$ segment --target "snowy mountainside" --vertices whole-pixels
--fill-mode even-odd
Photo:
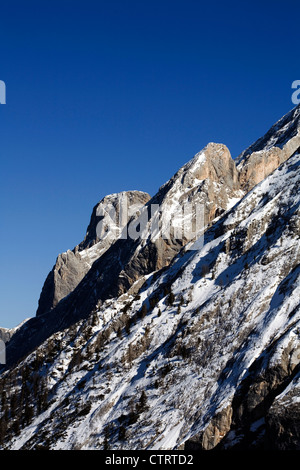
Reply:
[[[299,222],[299,154],[295,154],[245,196],[213,224],[205,234],[205,246],[200,250],[181,250],[167,269],[148,275],[140,292],[133,295],[125,293],[117,298],[107,299],[87,318],[53,335],[10,371],[3,373],[1,385],[11,383],[9,400],[14,403],[14,414],[7,427],[2,447],[12,449],[145,449],[280,448],[299,448],[299,422],[294,410],[299,400],[300,313]],[[25,413],[18,417],[26,390],[27,395]]]
[[[300,449],[300,276],[299,171],[300,161],[298,137],[299,106],[279,120],[265,136],[243,153],[236,166],[225,145],[210,143],[161,187],[153,199],[141,192],[132,192],[132,198],[142,204],[131,220],[136,225],[143,210],[150,216],[141,239],[112,239],[98,240],[95,228],[98,221],[95,205],[85,240],[74,249],[70,258],[62,256],[53,269],[62,269],[66,276],[50,277],[41,295],[45,301],[37,315],[18,327],[6,345],[7,364],[0,374],[0,449],[187,449],[191,450],[230,449]],[[177,224],[179,208],[187,201],[202,204],[205,209],[204,244],[197,240],[179,239],[172,232],[169,240],[159,236],[153,240],[150,230],[154,221],[158,231],[155,235],[162,235],[171,213]],[[159,205],[160,213],[151,214],[151,204]],[[109,195],[106,200],[118,202],[120,195]],[[72,262],[74,254],[80,262],[80,268]],[[84,262],[88,270],[81,274]]]

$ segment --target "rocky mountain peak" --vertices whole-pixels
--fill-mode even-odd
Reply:
[[[119,213],[118,204],[126,194],[109,196],[94,208],[86,236],[82,244],[60,256],[60,277],[53,276],[49,285],[49,306],[39,315],[29,320],[13,334],[6,348],[7,365],[0,378],[1,395],[13,406],[9,416],[4,402],[0,403],[0,415],[5,426],[5,434],[0,434],[0,448],[13,449],[148,449],[152,450],[269,449],[299,449],[300,351],[300,224],[300,154],[298,150],[299,107],[284,117],[263,137],[245,151],[235,165],[226,146],[211,142],[160,188],[154,197],[134,192],[129,196],[135,208],[118,238],[108,235],[115,230],[109,215]],[[195,223],[197,204],[203,209],[203,244],[192,249],[188,235],[178,237],[180,225]],[[83,278],[53,306],[53,294],[73,279],[73,258],[89,267]],[[188,214],[182,210],[188,203],[193,209]]]
[[[90,221],[85,238],[73,251],[79,252],[86,250],[92,247],[96,244],[102,244],[97,250],[98,253],[102,253],[103,247],[114,242],[119,233],[128,222],[130,218],[135,216],[138,210],[146,204],[151,198],[149,194],[141,191],[124,191],[119,193],[115,193],[104,197],[93,209]],[[100,220],[102,224],[101,230],[99,227]],[[116,227],[111,225],[116,223]],[[117,233],[113,230],[118,229]],[[121,212],[123,208],[123,213]]]
[[[238,175],[234,161],[231,156],[229,149],[223,144],[215,143],[211,142],[190,161],[190,169],[198,180],[203,180],[208,178],[213,182],[220,183],[224,183],[233,190],[239,190]]]
[[[248,148],[237,158],[237,167],[239,174],[239,181],[242,188],[246,191],[248,191],[274,171],[277,167],[295,153],[300,146],[300,104],[298,106],[285,115],[276,123],[271,127],[267,133]]]

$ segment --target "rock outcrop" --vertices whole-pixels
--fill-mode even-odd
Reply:
[[[271,128],[264,136],[259,139],[241,154],[236,161],[239,174],[239,181],[243,189],[247,192],[273,172],[278,166],[289,158],[300,147],[300,108],[299,105],[274,124]]]
[[[0,340],[4,341],[6,343],[12,336],[13,332],[14,331],[6,328],[0,328]]]
[[[300,399],[300,375],[299,372],[290,384],[273,402],[266,416],[266,426],[268,438],[268,447],[273,450],[300,450],[300,409],[299,405]]]
[[[67,296],[74,290],[90,269],[94,261],[102,256],[119,237],[123,228],[131,217],[135,215],[137,210],[144,206],[150,197],[147,193],[136,191],[127,191],[104,197],[93,209],[90,222],[84,240],[73,249],[59,255],[54,266],[45,281],[40,297],[37,311],[37,315],[41,315],[54,308],[61,300]],[[123,214],[123,221],[120,212],[121,207],[127,212]],[[117,224],[113,227],[112,228],[112,224]]]

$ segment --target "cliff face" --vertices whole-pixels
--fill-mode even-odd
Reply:
[[[87,262],[87,253],[97,254],[83,278],[55,307],[30,320],[13,335],[7,346],[8,368],[1,374],[0,387],[15,405],[1,442],[6,449],[202,449],[299,449],[300,438],[298,404],[300,399],[300,227],[299,223],[300,199],[300,156],[297,141],[299,107],[279,121],[266,135],[244,152],[236,164],[223,144],[209,144],[162,186],[154,197],[145,202],[122,229],[132,236],[115,238],[103,252],[97,251],[103,241],[95,237],[95,208],[85,240],[70,254],[70,260],[78,255]],[[178,238],[180,223],[195,224],[197,203],[203,210],[203,243],[185,233]],[[278,168],[272,171],[275,161],[269,152],[279,152]],[[192,210],[186,215],[180,208],[191,202]],[[71,261],[66,261],[67,271],[72,279]],[[2,402],[0,413],[3,418],[6,412]],[[266,167],[257,159],[260,151]],[[60,278],[54,285],[64,284]]]
[[[109,195],[105,197],[94,207],[86,235],[83,241],[73,249],[59,255],[54,266],[48,276],[43,287],[39,301],[37,315],[40,315],[54,308],[61,300],[67,296],[74,290],[90,269],[94,261],[101,257],[110,247],[121,234],[121,231],[126,222],[126,218],[121,221],[119,210],[126,203],[127,214],[128,218],[132,217],[150,198],[149,194],[138,191],[127,191],[121,193]],[[110,216],[115,215],[116,219],[114,223],[118,222],[118,232],[113,230],[109,224],[112,220]],[[101,233],[97,233],[97,226],[100,232],[99,223],[102,222]],[[114,214],[110,213],[114,210]]]
[[[248,191],[257,184],[264,179],[292,155],[296,152],[300,145],[300,108],[298,106],[278,121],[264,136],[259,139],[241,154],[237,160],[237,167],[239,174],[239,181],[243,190]]]
[[[8,342],[12,335],[12,331],[9,329],[4,328],[0,328],[0,340],[5,341],[3,342]]]

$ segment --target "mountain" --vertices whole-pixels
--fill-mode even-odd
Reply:
[[[7,368],[3,368],[0,381],[1,411],[0,441],[4,449],[105,449],[268,450],[300,450],[300,360],[300,229],[299,218],[300,146],[298,140],[300,106],[281,119],[261,138],[234,161],[225,145],[210,143],[158,190],[151,199],[144,193],[133,194],[142,205],[130,212],[129,220],[105,240],[97,239],[95,232],[98,221],[95,207],[85,240],[67,256],[59,256],[52,273],[63,260],[66,276],[50,277],[43,288],[38,315],[25,323],[7,343]],[[87,271],[72,282],[72,258],[80,253],[79,264]],[[202,210],[201,231],[180,232],[181,225],[195,226],[198,205]],[[190,202],[191,212],[181,211]],[[54,302],[53,291],[62,293]],[[115,203],[121,196],[108,196]]]
[[[151,222],[158,214],[147,214],[146,238],[142,243],[126,239],[125,244],[121,238],[122,230],[131,217],[138,218],[140,209],[149,201],[148,207],[159,205],[160,211],[164,214],[161,220],[163,225],[166,220],[166,213],[173,219],[183,200],[192,200],[194,204],[200,202],[205,205],[205,214],[208,223],[214,218],[217,212],[221,212],[227,209],[231,199],[240,198],[243,194],[239,186],[236,168],[228,150],[224,145],[210,144],[198,154],[174,176],[171,180],[167,182],[151,200],[148,194],[137,191],[130,191],[107,196],[94,208],[85,239],[71,251],[59,255],[55,265],[46,280],[40,297],[37,315],[41,315],[54,308],[59,302],[73,291],[91,268],[94,262],[102,258],[96,271],[103,272],[102,264],[108,266],[110,278],[112,270],[116,265],[115,277],[121,285],[120,266],[123,277],[126,277],[125,286],[120,285],[116,295],[128,288],[141,274],[144,268],[148,273],[150,264],[153,271],[166,265],[178,252],[183,245],[185,240],[177,239],[172,235],[163,242],[160,236],[154,242],[149,235]],[[125,222],[120,224],[120,230],[118,236],[112,235],[113,231],[111,225],[106,225],[109,229],[100,240],[97,236],[96,229],[102,212],[106,214],[113,208],[116,212],[117,221],[122,205],[122,201],[128,205],[129,212]],[[108,284],[113,283],[108,280],[100,282],[106,289]],[[115,263],[112,258],[119,260],[119,251],[124,261]],[[108,256],[103,256],[113,244]],[[101,297],[97,293],[97,301]],[[99,284],[97,274],[96,284]],[[105,296],[111,295],[109,291]],[[110,257],[109,263],[106,258]],[[163,229],[162,225],[159,230]]]
[[[95,230],[90,228],[94,223],[95,208],[87,232],[88,246],[83,242],[71,252],[59,256],[54,267],[46,279],[39,302],[38,314],[8,343],[7,356],[8,365],[12,365],[39,345],[52,334],[65,328],[86,317],[108,299],[115,298],[124,293],[137,293],[148,276],[161,269],[166,268],[187,242],[191,241],[190,233],[177,235],[178,225],[182,224],[184,215],[190,216],[192,224],[198,204],[202,208],[203,218],[201,226],[209,224],[215,217],[223,212],[243,196],[234,162],[226,145],[210,143],[158,190],[157,194],[144,205],[142,211],[133,212],[127,226],[121,226],[121,234],[97,243],[92,242]],[[190,201],[191,214],[183,214],[179,217],[181,207]],[[120,195],[105,197],[105,203],[119,200]],[[95,261],[86,263],[87,256],[92,249]],[[144,220],[143,233],[136,233],[136,228],[140,226]],[[62,292],[61,299],[57,303],[54,294]],[[136,192],[139,197],[148,198],[144,193]],[[122,237],[123,230],[132,233]],[[61,265],[62,257],[66,260],[62,270]],[[136,201],[135,197],[133,206],[135,209]],[[132,206],[129,199],[128,208]],[[72,278],[74,271],[78,273]]]

